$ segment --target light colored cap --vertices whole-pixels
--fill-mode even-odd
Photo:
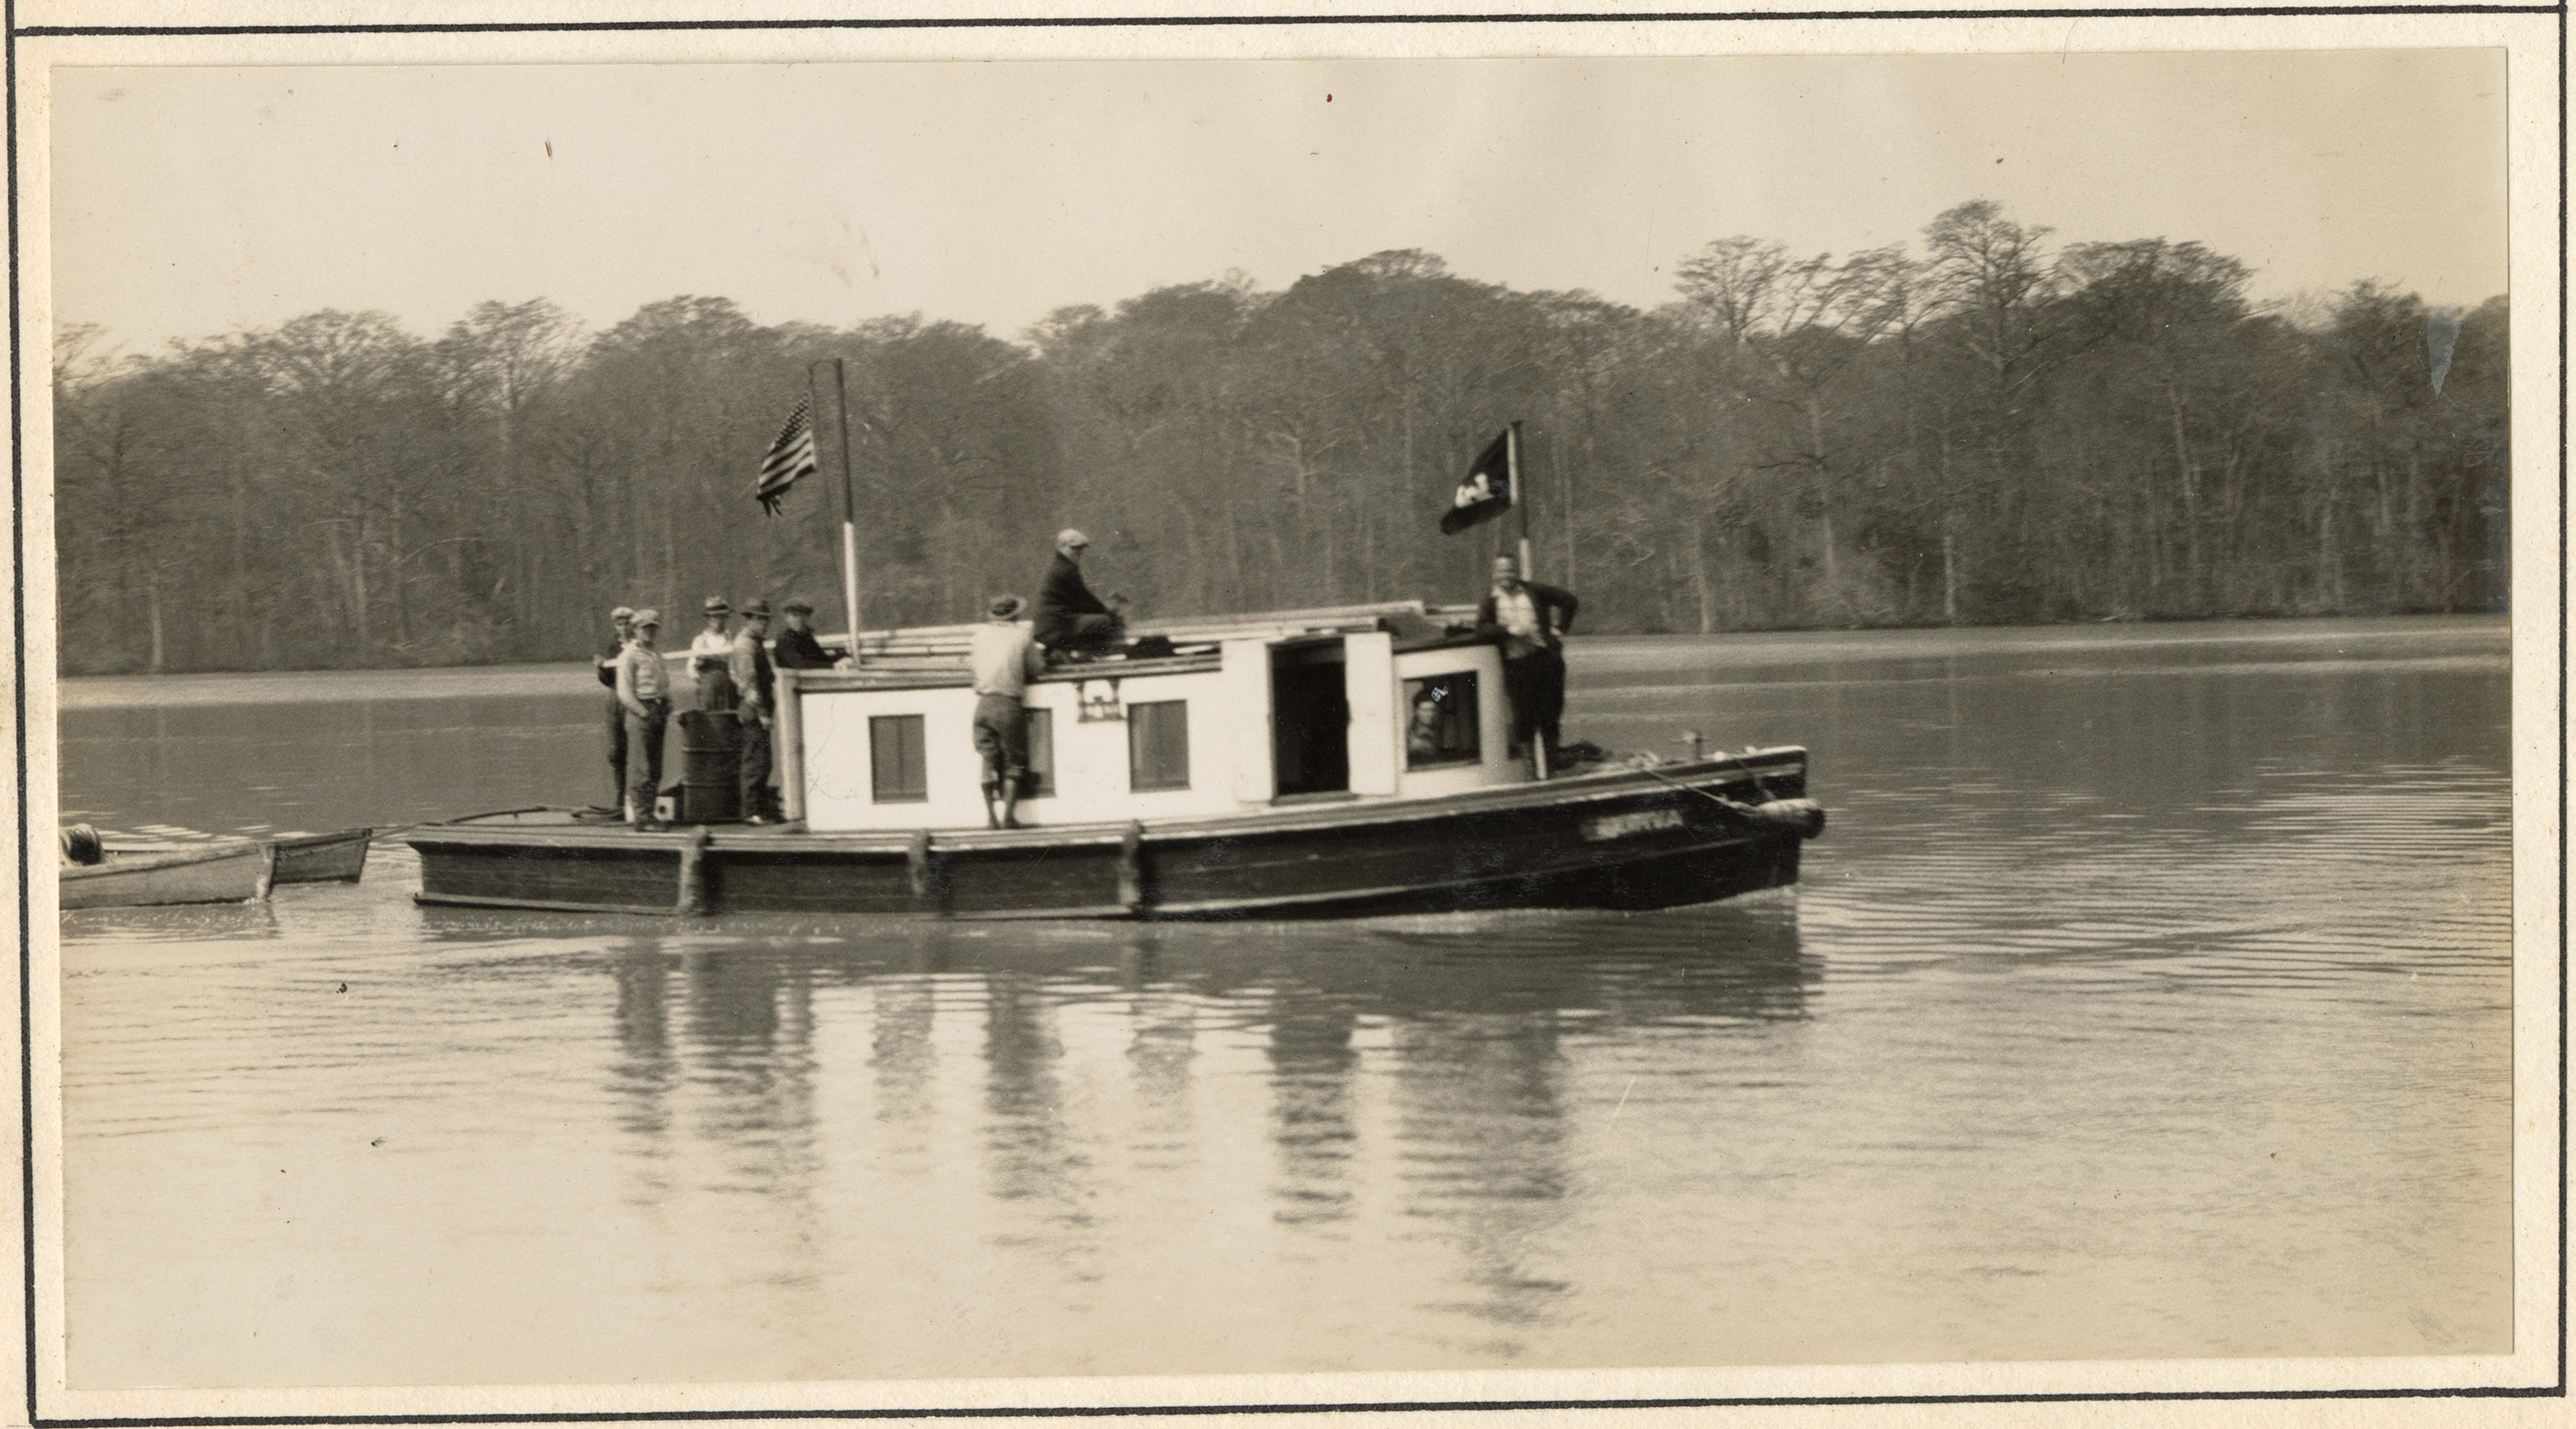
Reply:
[[[635,613],[632,607],[621,605],[614,608],[610,613],[611,621],[622,620],[630,620]]]
[[[1066,527],[1057,534],[1056,541],[1057,546],[1086,546],[1090,544],[1089,539],[1081,530]]]
[[[704,612],[711,615],[725,613],[729,613],[731,608],[725,598],[718,596],[709,596],[703,603]]]
[[[635,612],[631,624],[639,627],[650,626],[658,628],[659,620],[658,610],[654,608],[646,608]]]

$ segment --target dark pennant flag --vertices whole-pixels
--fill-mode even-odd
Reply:
[[[1510,436],[1508,429],[1493,440],[1476,459],[1454,494],[1452,508],[1443,514],[1439,527],[1444,534],[1455,534],[1502,514],[1512,505],[1509,445]]]
[[[769,516],[778,516],[780,499],[798,478],[818,470],[809,401],[800,399],[761,464],[755,494]]]

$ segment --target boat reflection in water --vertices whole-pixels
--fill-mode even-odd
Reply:
[[[628,1175],[622,1200],[679,1219],[693,1194],[722,1194],[745,1217],[743,1275],[825,1299],[908,1261],[898,1242],[983,1265],[1066,1312],[1126,1302],[1186,1243],[1225,1258],[1263,1293],[1286,1294],[1299,1243],[1404,1238],[1415,1272],[1390,1274],[1387,1290],[1418,1295],[1412,1316],[1457,1324],[1461,1352],[1510,1355],[1513,1327],[1544,1316],[1581,1272],[1536,1263],[1530,1241],[1570,1214],[1597,1152],[1584,1144],[1627,1100],[1608,1075],[1667,1079],[1646,1059],[1576,1077],[1577,1045],[1618,1050],[1657,1033],[1703,1039],[1805,1017],[1820,967],[1800,951],[1793,903],[1774,897],[1647,916],[1559,914],[1239,928],[916,925],[879,943],[826,942],[826,924],[744,916],[738,939],[623,939],[606,956],[613,1055],[601,1059]],[[778,1253],[780,1247],[829,1245],[854,1213],[875,1246],[838,1257]],[[1364,1318],[1368,1306],[1317,1303],[1315,1313]],[[949,1310],[933,1290],[918,1312]]]

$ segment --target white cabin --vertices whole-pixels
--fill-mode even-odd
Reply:
[[[1025,699],[1034,790],[1018,802],[1018,821],[1035,826],[1224,815],[1313,802],[1425,798],[1529,780],[1528,768],[1510,755],[1499,649],[1467,632],[1473,611],[1407,603],[1235,617],[1136,630],[1170,639],[1172,655],[1058,666],[1030,683]],[[854,667],[780,672],[780,773],[788,814],[816,832],[984,828],[981,761],[972,744],[973,695],[964,653],[972,625],[863,635]]]

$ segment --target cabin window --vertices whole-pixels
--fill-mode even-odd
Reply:
[[[1189,789],[1189,744],[1185,700],[1128,704],[1126,712],[1130,751],[1130,786],[1133,791]]]
[[[874,802],[922,802],[928,800],[923,716],[917,715],[871,716],[869,725],[872,766],[872,798]]]
[[[1458,671],[1405,681],[1407,769],[1419,769],[1480,761],[1481,755],[1477,676],[1475,671]]]
[[[1024,726],[1027,761],[1021,792],[1022,797],[1046,797],[1056,794],[1053,770],[1052,710],[1043,707],[1024,710]]]

